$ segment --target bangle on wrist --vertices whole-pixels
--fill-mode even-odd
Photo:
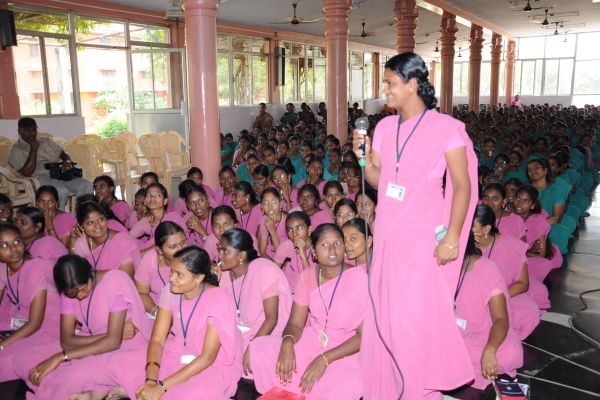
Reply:
[[[160,380],[158,380],[159,386],[160,384],[165,393],[167,392],[167,389],[163,382]]]
[[[289,337],[293,339],[294,343],[295,346],[296,342],[296,338],[293,335],[289,334],[288,335],[284,335],[282,339],[282,341],[287,337]]]
[[[326,366],[329,366],[329,363],[325,355],[323,354],[325,353],[321,353],[321,355],[325,361],[326,362]]]
[[[150,381],[155,382],[153,383],[158,383],[158,380],[157,379],[147,378],[146,377],[145,382]]]
[[[374,162],[373,159],[371,163],[372,164],[367,165],[365,168],[365,169],[373,166]]]
[[[63,361],[66,362],[68,361],[68,356],[67,358],[66,350],[63,349],[62,351]]]
[[[145,367],[145,370],[147,370],[147,367],[152,365],[156,365],[160,370],[160,364],[156,362],[152,361],[149,362],[148,361]]]

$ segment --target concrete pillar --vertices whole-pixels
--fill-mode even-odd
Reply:
[[[480,96],[480,80],[483,44],[484,40],[483,35],[483,28],[475,24],[472,24],[469,38],[470,44],[469,75],[469,111],[479,112]]]
[[[440,97],[440,112],[452,115],[453,97],[453,76],[456,34],[458,31],[455,15],[444,11],[440,30],[441,36],[440,40],[442,45],[441,52],[441,74]]]
[[[501,34],[493,33],[492,39],[491,54],[491,69],[490,92],[490,101],[489,99],[490,106],[497,106],[499,102],[500,69],[501,62],[502,46],[502,39]]]
[[[327,46],[326,62],[327,120],[327,132],[337,137],[343,145],[347,141],[348,111],[347,79],[348,59],[348,18],[352,0],[326,0],[323,9],[325,16],[325,35]]]
[[[417,27],[417,21],[419,17],[418,6],[417,8],[416,0],[397,0],[395,4],[394,12],[397,23],[396,29],[397,33],[397,44],[398,54],[406,52],[414,52],[415,48],[415,34]]]
[[[191,160],[192,164],[202,169],[204,177],[204,183],[216,190],[219,186],[218,172],[221,165],[220,156],[220,130],[217,81],[217,73],[216,22],[218,7],[218,0],[183,0],[182,4],[185,14],[186,53],[188,68],[188,97],[189,101]]]
[[[505,87],[505,101],[509,106],[513,96],[513,92],[515,73],[516,47],[516,42],[512,40],[508,40],[507,46],[506,59]]]

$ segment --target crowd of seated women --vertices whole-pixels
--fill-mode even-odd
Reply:
[[[236,392],[240,379],[253,381],[258,393],[280,389],[305,395],[310,399],[359,399],[362,395],[359,356],[363,319],[368,305],[367,275],[376,227],[377,191],[363,184],[360,166],[349,142],[343,145],[317,121],[240,132],[236,143],[230,133],[222,137],[219,188],[205,186],[201,169],[192,167],[173,198],[153,171],[142,174],[132,207],[117,197],[114,181],[106,175],[94,179],[94,194],[77,198],[76,216],[57,208],[58,192],[51,186],[41,186],[36,193],[36,207],[21,208],[14,214],[10,198],[0,196],[0,382],[22,379],[28,384],[30,398],[47,399],[230,399]],[[455,117],[463,120],[480,156],[480,203],[468,223],[473,226],[454,298],[455,316],[477,378],[470,385],[481,390],[501,373],[514,377],[523,360],[522,341],[533,331],[550,305],[544,280],[551,270],[561,266],[570,236],[587,207],[591,186],[596,182],[600,148],[596,145],[598,109],[561,109],[553,107],[489,108],[477,114],[455,109]],[[382,115],[369,116],[371,134]]]

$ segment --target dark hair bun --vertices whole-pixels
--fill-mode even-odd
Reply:
[[[424,103],[428,109],[434,109],[437,104],[437,100],[435,96],[435,90],[432,84],[428,80],[423,82],[418,82],[419,84],[417,94]]]
[[[419,87],[418,88],[417,94],[424,103],[428,109],[432,109],[436,107],[437,103],[435,96],[435,89],[428,79],[429,75],[429,71],[423,59],[418,55],[411,52],[407,52],[395,56],[388,60],[385,65],[385,68],[396,72],[401,79],[406,83],[413,78],[417,81]]]

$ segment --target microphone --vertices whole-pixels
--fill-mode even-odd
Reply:
[[[356,120],[355,124],[355,128],[358,130],[358,134],[362,136],[362,143],[360,149],[361,154],[359,160],[359,165],[363,167],[365,166],[365,137],[367,133],[369,126],[369,122],[367,118],[361,117]]]

